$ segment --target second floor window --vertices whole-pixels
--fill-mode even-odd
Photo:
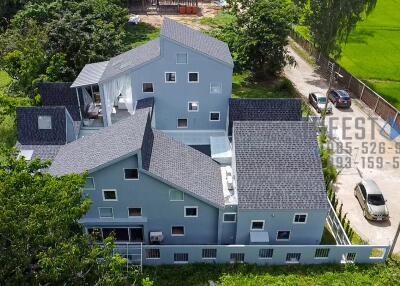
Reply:
[[[175,83],[176,81],[176,72],[166,72],[165,75],[165,82],[168,83]]]
[[[198,83],[199,81],[199,73],[197,72],[189,72],[188,75],[188,82],[191,83]]]
[[[103,200],[106,201],[115,201],[119,200],[117,198],[117,194],[116,190],[110,189],[105,189],[101,190],[103,191]]]
[[[153,93],[154,91],[153,83],[143,83],[143,92],[146,93]]]
[[[129,215],[129,217],[134,217],[143,215],[142,214],[142,209],[140,208],[130,208],[128,209]]]
[[[215,82],[211,82],[213,83],[210,83],[210,93],[213,94],[221,94],[222,92],[222,83]]]
[[[124,176],[125,180],[138,180],[139,178],[139,176],[138,169],[136,168],[132,169],[124,169]]]
[[[294,217],[293,223],[304,223],[302,224],[306,223],[307,219],[307,214],[303,213],[305,214],[295,214]]]
[[[220,121],[220,112],[210,112],[210,121]]]
[[[199,111],[199,102],[189,102],[188,105],[188,111],[192,112],[196,112]]]
[[[184,199],[184,193],[178,190],[172,189],[169,192],[169,197],[170,201],[183,201]]]
[[[99,217],[102,218],[113,218],[114,216],[113,212],[113,208],[111,207],[101,207],[97,210],[99,210]]]
[[[187,118],[178,118],[177,121],[178,121],[177,124],[177,128],[187,128],[188,126],[188,122]]]

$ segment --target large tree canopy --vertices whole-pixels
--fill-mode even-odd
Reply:
[[[309,26],[312,38],[317,47],[326,55],[330,55],[337,59],[341,53],[341,44],[346,41],[350,33],[361,19],[373,10],[376,4],[377,0],[332,0],[328,1],[324,0],[309,0],[309,6],[305,5],[307,11],[306,14],[305,23]],[[299,3],[303,2],[303,6],[305,1],[298,1]]]

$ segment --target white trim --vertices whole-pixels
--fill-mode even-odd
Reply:
[[[250,229],[252,231],[263,231],[265,227],[265,220],[251,220]],[[262,229],[257,229],[259,228],[254,229],[253,227],[253,223],[255,222],[262,222],[263,224],[263,225]]]
[[[104,201],[118,201],[118,199],[117,190],[115,189],[102,189],[103,202]],[[114,191],[115,195],[115,199],[106,199],[105,196],[105,192],[107,192],[108,191]]]
[[[185,226],[181,225],[172,225],[171,228],[171,236],[175,236],[180,237],[185,236]],[[172,232],[172,228],[175,227],[182,227],[183,229],[183,234],[173,234]]]
[[[199,83],[199,72],[189,72],[191,71],[187,72],[187,82],[190,83]],[[190,74],[197,74],[197,81],[190,81]]]
[[[140,217],[142,216],[142,208],[140,207],[128,207],[128,215],[129,218]],[[130,216],[130,212],[129,211],[131,209],[140,209],[140,216]]]
[[[177,73],[175,72],[169,71],[164,73],[164,77],[165,83],[172,84],[177,83]],[[175,76],[175,81],[167,81],[167,74],[174,74]]]
[[[184,217],[187,218],[197,218],[199,215],[199,211],[198,206],[184,206]],[[186,213],[186,209],[190,209],[188,208],[195,208],[196,210],[196,215],[194,216],[189,215],[189,217]]]
[[[188,112],[199,112],[199,101],[188,101]],[[197,105],[197,110],[190,110],[190,104],[193,103],[191,104],[196,103]]]
[[[142,89],[142,93],[149,94],[153,94],[155,91],[155,87],[154,82],[142,82]],[[144,86],[143,85],[146,83],[151,83],[153,88],[153,91],[151,92],[145,92],[144,90]]]
[[[293,224],[306,224],[307,222],[308,217],[308,213],[295,213],[293,217]],[[304,222],[296,222],[295,219],[297,215],[305,215],[306,217]]]
[[[173,201],[184,201],[184,200],[185,193],[182,191],[174,189],[170,189],[169,192],[169,201],[175,202]],[[177,191],[182,193],[182,197],[183,199],[181,200],[171,200],[171,194],[170,196],[171,192],[172,191]]]
[[[212,122],[219,122],[221,117],[221,116],[219,111],[210,111],[209,115],[210,113],[209,121]],[[211,120],[211,114],[214,113],[218,113],[219,117],[218,115],[218,120]]]
[[[187,129],[189,124],[188,123],[188,118],[177,118],[177,128],[180,129]],[[186,120],[186,127],[179,127],[179,120]]]
[[[291,230],[278,230],[276,234],[276,241],[290,241],[291,234]],[[279,232],[289,232],[289,238],[287,239],[278,239],[278,236]]]
[[[210,86],[209,86],[210,88],[209,93],[212,94],[222,94],[223,92],[222,82],[210,82]],[[220,93],[212,92],[212,87],[211,89],[212,84],[219,84],[220,88],[221,86],[221,91]]]
[[[96,189],[95,182],[95,181],[94,177],[87,177],[86,180],[88,179],[92,179],[93,183],[93,188],[88,188],[84,187],[85,190],[95,190]]]
[[[188,63],[188,53],[186,52],[180,52],[176,53],[176,64],[181,65],[187,65]],[[186,56],[186,63],[178,63],[178,54],[185,54]]]
[[[227,212],[225,213],[223,213],[223,223],[236,223],[237,219],[237,213],[233,212]],[[235,215],[235,220],[233,221],[225,221],[225,216],[226,214],[229,215]]]
[[[132,181],[135,181],[139,180],[139,168],[123,168],[123,174],[124,180],[130,181],[134,180]],[[138,176],[137,179],[127,179],[125,175],[126,175],[125,172],[125,170],[133,170],[131,169],[136,169],[137,171]]]
[[[114,212],[113,207],[98,207],[99,218],[108,219],[114,219]],[[102,217],[101,214],[100,209],[111,209],[112,211],[112,217]]]

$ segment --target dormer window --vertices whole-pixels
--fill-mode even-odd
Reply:
[[[40,129],[47,130],[52,129],[52,123],[51,116],[38,116],[38,129]]]

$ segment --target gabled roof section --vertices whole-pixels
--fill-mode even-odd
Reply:
[[[98,84],[105,70],[107,65],[110,62],[106,61],[105,61],[103,62],[94,63],[90,64],[86,64],[78,76],[73,83],[72,82],[71,88],[91,85]]]
[[[233,62],[231,54],[228,45],[224,42],[212,37],[205,34],[192,29],[185,25],[184,25],[165,17],[161,29],[161,36],[191,48],[227,64],[233,66]]]
[[[104,72],[101,77],[99,81],[105,81],[110,79],[114,77],[131,69],[136,68],[150,61],[155,59],[160,56],[160,42],[158,38],[136,48],[130,50],[124,53],[112,58],[107,65]]]
[[[64,146],[60,149],[49,170],[52,175],[60,176],[72,173],[82,173],[86,171],[94,170],[106,164],[110,163],[135,152],[141,148],[146,126],[149,116],[149,109],[142,109],[137,111],[131,116],[97,132],[92,135],[84,137]]]
[[[304,209],[329,209],[321,163],[316,131],[313,123],[301,121],[282,121],[278,122],[268,121],[243,121],[233,123],[233,137],[236,167],[238,199],[238,208],[243,209],[291,209],[295,210]]]
[[[217,207],[224,207],[224,202],[222,180],[219,165],[206,155],[184,144],[174,140],[159,130],[147,129],[142,150],[142,168],[167,183],[184,190],[193,196],[203,200]]]

